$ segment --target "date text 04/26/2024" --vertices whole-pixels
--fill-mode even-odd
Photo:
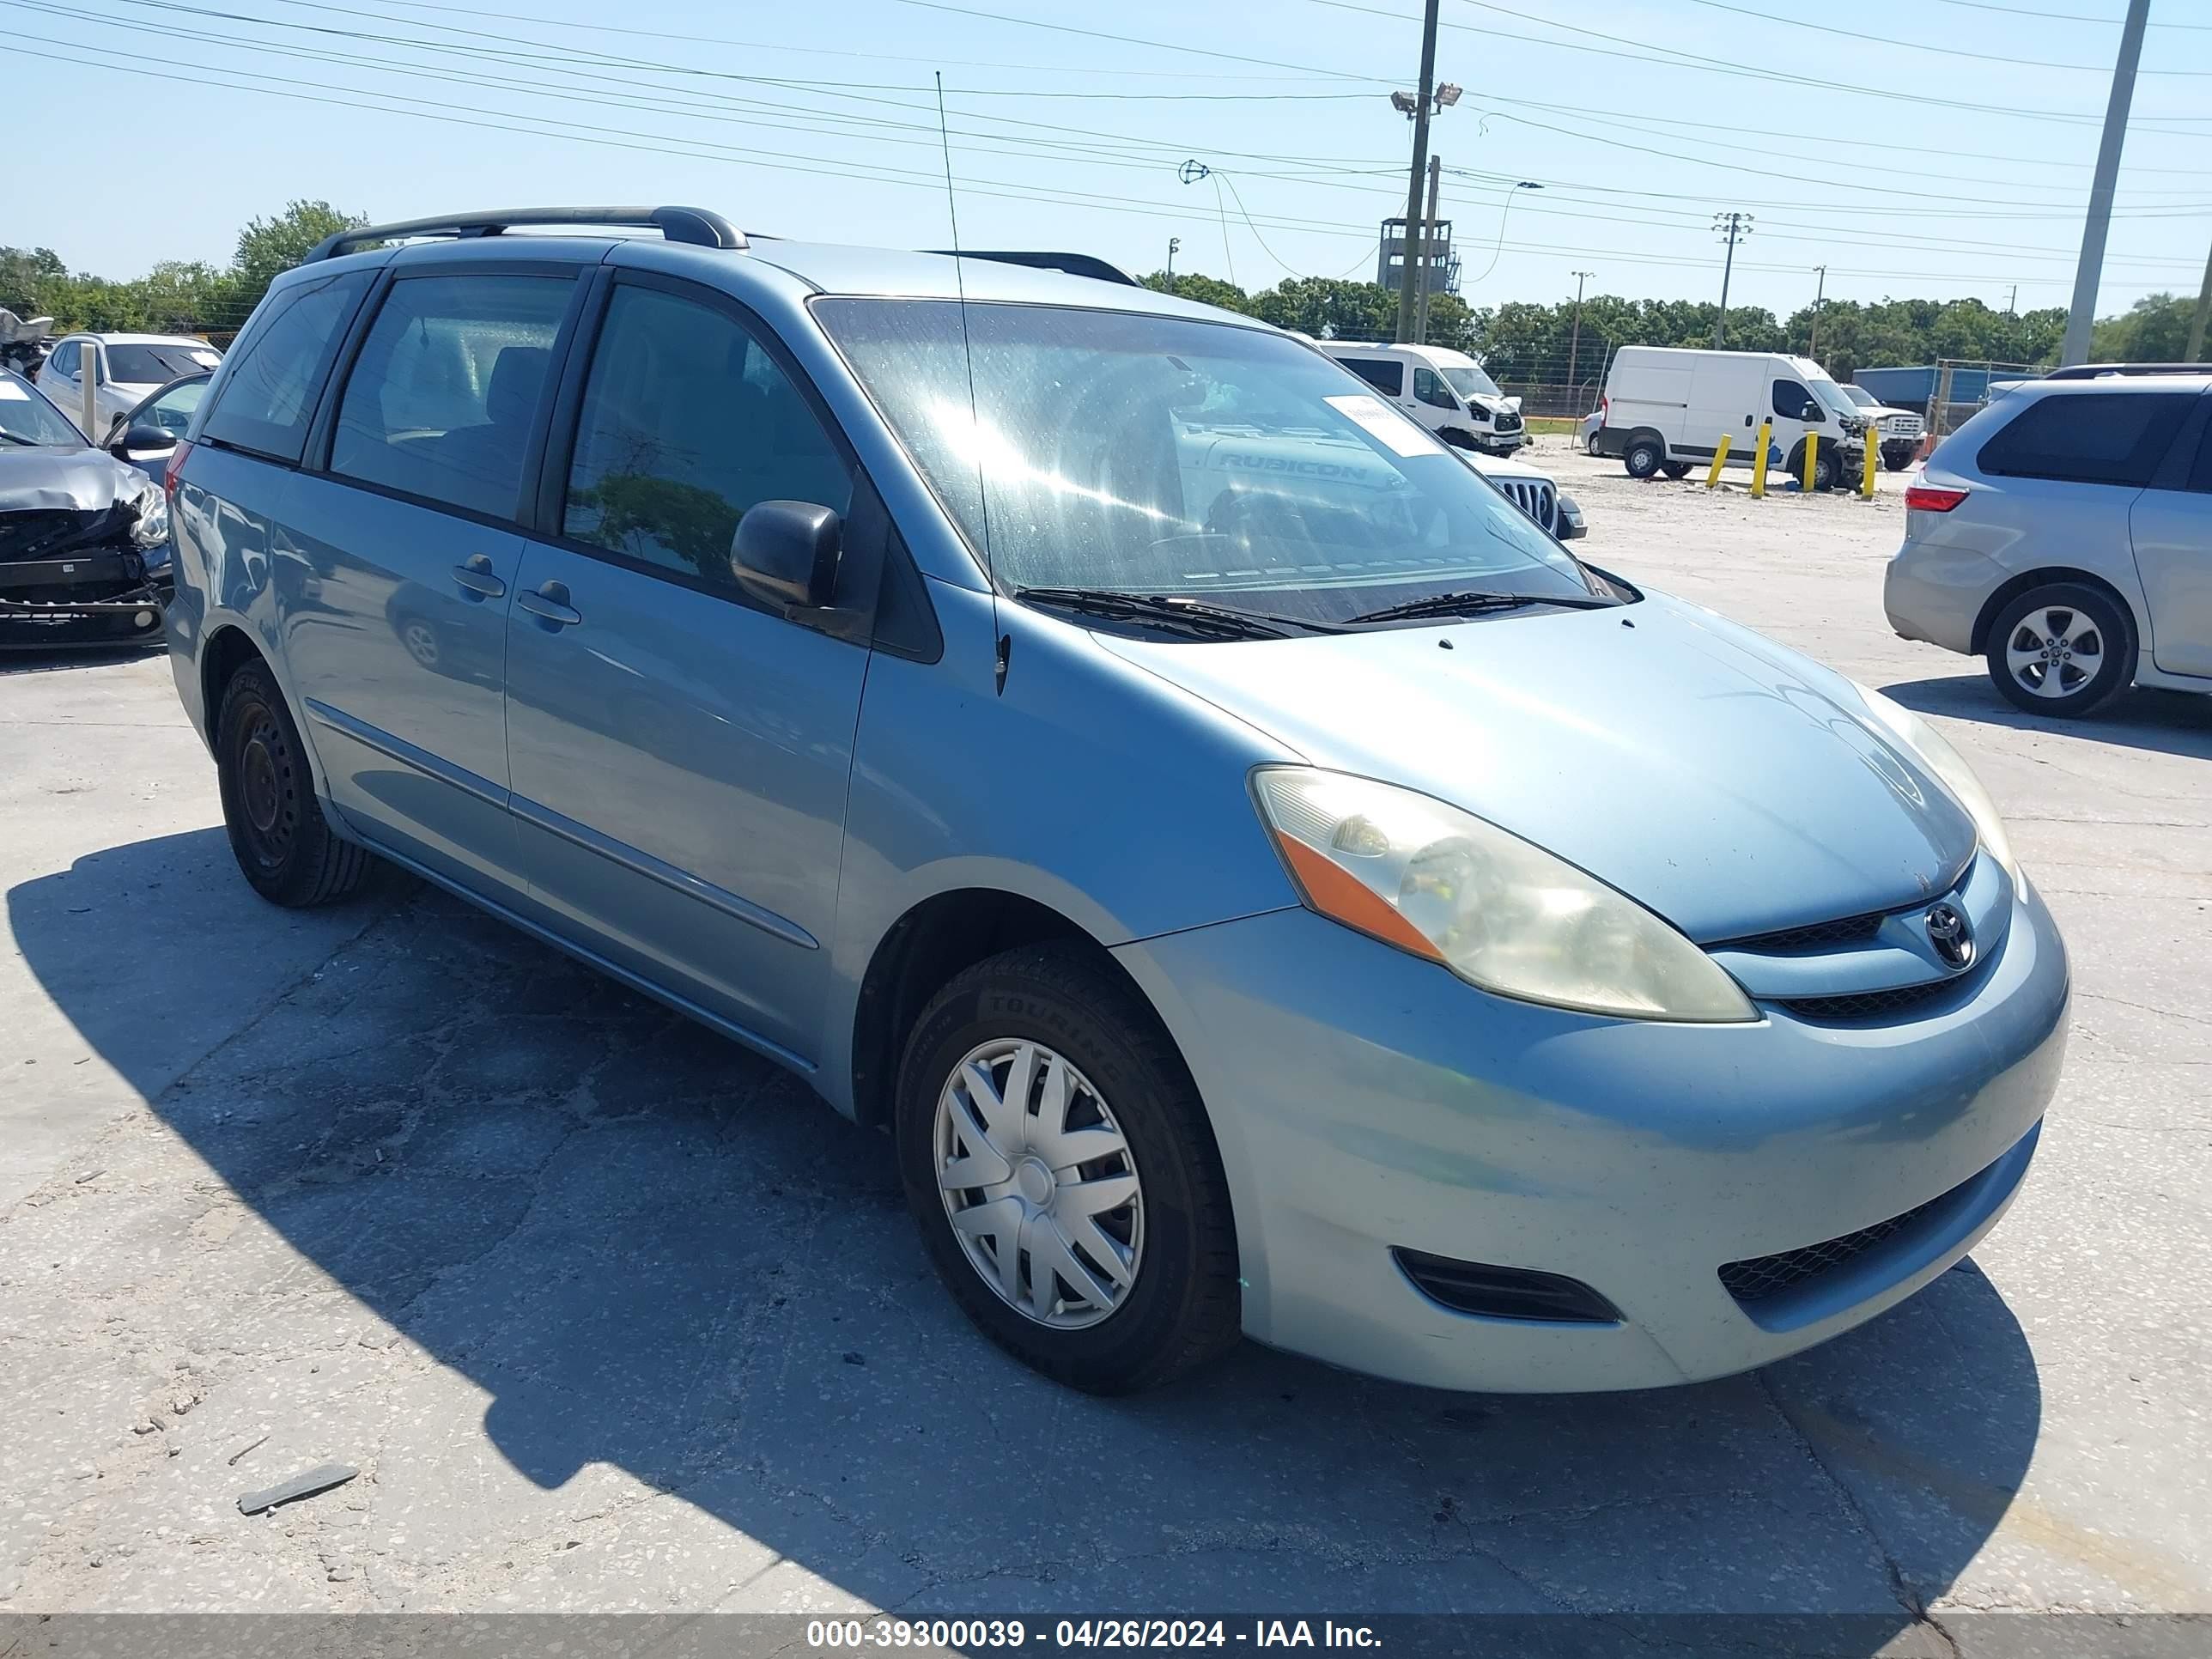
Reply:
[[[823,1652],[845,1649],[1018,1649],[1030,1645],[1072,1649],[1226,1648],[1233,1644],[1257,1648],[1377,1648],[1381,1644],[1370,1626],[1328,1620],[1124,1618],[1065,1619],[1034,1626],[1015,1619],[945,1619],[921,1620],[882,1618],[812,1620],[806,1628],[807,1646]]]

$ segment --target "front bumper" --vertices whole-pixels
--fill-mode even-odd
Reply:
[[[173,591],[172,571],[166,563],[134,583],[112,580],[89,581],[80,594],[42,582],[32,589],[42,597],[29,599],[0,591],[0,648],[37,649],[158,642],[163,635],[162,615]],[[10,574],[22,574],[27,568],[16,566]]]
[[[1605,1020],[1493,998],[1424,963],[1297,908],[1124,945],[1116,952],[1166,1018],[1208,1104],[1237,1210],[1248,1334],[1328,1362],[1421,1385],[1491,1391],[1587,1391],[1669,1385],[1755,1368],[1841,1333],[1907,1297],[1952,1265],[1994,1224],[2020,1186],[2063,1058],[2069,991],[2064,949],[2039,898],[2027,895],[1964,1003],[1887,1027],[1817,1025],[1771,1009],[1752,1025],[1700,1026]],[[1614,1324],[1558,1323],[1455,1313],[1419,1291],[1392,1256],[1393,1249],[1566,1276],[1594,1289],[1623,1316]],[[1927,1206],[1910,1226],[1771,1304],[1740,1304],[1721,1281],[1722,1266],[1839,1238]]]

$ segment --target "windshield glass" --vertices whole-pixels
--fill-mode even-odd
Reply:
[[[1005,587],[1089,587],[1189,597],[1317,621],[1336,621],[1426,593],[1462,589],[1587,599],[1593,592],[1577,564],[1500,492],[1336,363],[1289,338],[1240,326],[1072,308],[971,302],[966,308],[973,385],[958,302],[825,298],[814,309],[969,544]]]
[[[106,348],[107,374],[112,381],[126,384],[161,384],[182,376],[203,372],[218,366],[221,356],[210,347],[160,344],[112,343]]]
[[[1804,373],[1803,379],[1806,386],[1820,403],[1832,413],[1844,415],[1856,415],[1856,405],[1840,386],[1825,374],[1815,369]]]
[[[1844,393],[1854,404],[1862,408],[1875,406],[1877,400],[1863,388],[1854,385],[1848,385],[1841,387]]]
[[[26,445],[80,448],[85,441],[74,425],[40,393],[9,371],[0,370],[0,453]]]
[[[1462,368],[1443,367],[1439,371],[1447,382],[1464,398],[1475,396],[1498,397],[1503,395],[1501,388],[1478,366]]]

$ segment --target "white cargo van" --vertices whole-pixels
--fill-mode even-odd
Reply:
[[[1751,465],[1759,425],[1771,420],[1770,463],[1801,477],[1807,439],[1818,435],[1814,485],[1824,489],[1857,475],[1868,422],[1844,390],[1812,360],[1779,354],[1630,346],[1616,352],[1607,378],[1602,424],[1589,443],[1592,453],[1621,458],[1631,476],[1643,479],[1660,471],[1676,478],[1711,460],[1723,433],[1730,438],[1729,464]]]
[[[1521,398],[1505,396],[1475,358],[1447,348],[1413,344],[1358,344],[1334,340],[1316,342],[1317,348],[1363,379],[1395,405],[1453,447],[1507,458],[1531,441],[1521,413]]]

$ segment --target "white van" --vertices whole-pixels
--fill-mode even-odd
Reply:
[[[1506,396],[1474,357],[1451,349],[1417,344],[1364,344],[1322,340],[1317,348],[1366,381],[1383,397],[1450,446],[1508,457],[1530,441],[1521,411],[1521,398]]]
[[[1621,458],[1630,475],[1642,479],[1660,472],[1676,478],[1711,460],[1723,433],[1730,438],[1729,464],[1750,465],[1759,423],[1771,419],[1770,463],[1801,477],[1807,438],[1818,435],[1814,486],[1824,489],[1857,475],[1868,421],[1841,387],[1812,360],[1780,354],[1631,346],[1616,352],[1607,378],[1602,424],[1589,444],[1592,453]]]

